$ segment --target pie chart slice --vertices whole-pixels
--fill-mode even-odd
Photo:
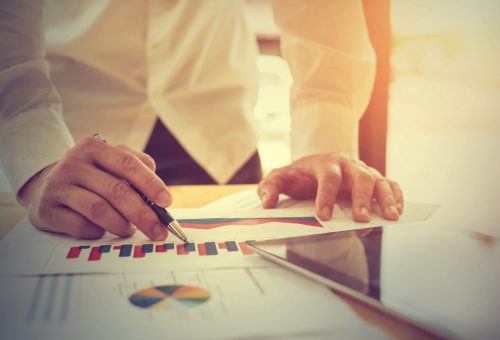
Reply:
[[[161,310],[185,308],[189,309],[197,307],[206,302],[210,299],[210,295],[209,291],[198,287],[183,285],[166,285],[143,289],[136,292],[129,297],[129,302],[133,305],[142,309],[155,310]]]

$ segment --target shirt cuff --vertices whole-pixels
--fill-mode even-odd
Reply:
[[[291,129],[291,143],[292,161],[308,155],[335,152],[341,153],[349,157],[358,158],[358,129],[359,121],[357,115],[353,114],[352,109],[334,102],[319,102],[311,101],[311,102],[292,110]]]
[[[23,112],[3,121],[0,128],[0,162],[3,169],[13,191],[17,195],[24,184],[34,175],[49,165],[60,160],[70,148],[74,146],[74,141],[63,120],[59,111],[59,106],[48,106],[40,107]]]

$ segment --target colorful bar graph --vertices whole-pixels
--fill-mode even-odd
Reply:
[[[155,253],[159,254],[164,253],[169,253],[168,250],[176,250],[175,255],[187,255],[190,253],[194,253],[200,256],[213,256],[220,255],[220,251],[224,252],[246,255],[250,255],[254,252],[247,246],[247,242],[226,241],[224,242],[213,242],[178,244],[170,243],[156,244],[150,243],[133,245],[129,244],[116,245],[114,246],[108,244],[92,246],[87,245],[73,246],[69,248],[67,253],[66,258],[72,260],[80,258],[86,249],[91,249],[88,253],[87,261],[98,261],[102,260],[104,254],[110,254],[108,256],[112,256],[112,249],[118,252],[118,258],[124,258],[128,257],[137,258],[145,258],[147,253]]]

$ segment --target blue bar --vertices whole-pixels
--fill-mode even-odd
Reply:
[[[101,245],[99,249],[99,252],[102,253],[109,253],[111,249],[111,245]]]
[[[227,251],[231,252],[238,251],[238,247],[235,241],[227,241],[225,242]]]
[[[190,252],[194,252],[195,250],[195,244],[193,243],[186,243],[188,244],[184,244],[184,247],[185,251]]]
[[[205,247],[207,255],[216,255],[218,254],[215,242],[205,242]]]
[[[152,253],[153,251],[153,244],[145,244],[143,245],[142,246],[142,252],[145,253]]]
[[[163,246],[165,250],[172,249],[176,248],[175,247],[173,243],[164,243]]]
[[[132,245],[128,244],[123,244],[125,245],[121,245],[120,250],[119,257],[129,257],[131,255],[132,249]]]
[[[78,247],[81,249],[88,249],[91,247],[88,245],[82,245]]]

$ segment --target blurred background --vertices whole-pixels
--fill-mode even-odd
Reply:
[[[430,0],[382,0],[375,3],[364,1],[365,13],[370,24],[370,34],[379,55],[377,82],[371,104],[361,128],[361,157],[401,184],[407,197],[412,200],[442,203],[440,214],[457,217],[454,223],[474,226],[484,231],[500,234],[500,183],[498,179],[500,170],[500,1]],[[289,88],[292,81],[287,64],[279,55],[279,31],[274,23],[269,0],[246,0],[248,21],[256,35],[261,53],[257,61],[261,83],[258,102],[254,114],[259,137],[259,149],[265,173],[290,162],[289,141]],[[8,185],[0,170],[0,191],[10,191]]]
[[[461,0],[417,1],[393,0],[378,2],[374,5],[365,0],[365,14],[372,23],[371,32],[374,36],[376,48],[387,49],[388,70],[384,70],[384,59],[379,61],[379,73],[387,73],[387,105],[375,106],[375,117],[364,123],[362,134],[379,134],[372,143],[369,137],[365,143],[384,144],[383,128],[369,124],[387,118],[387,132],[385,162],[386,174],[401,184],[407,197],[412,200],[443,203],[438,216],[456,216],[452,222],[458,225],[500,235],[500,2],[487,0],[473,2]],[[258,60],[261,82],[259,101],[255,111],[260,140],[259,149],[265,171],[289,163],[288,134],[289,125],[288,104],[288,90],[291,80],[287,64],[278,56],[261,55]],[[273,22],[269,1],[249,1],[249,20],[259,40],[262,54],[277,54],[272,45],[279,44],[279,33]],[[385,20],[389,25],[388,35],[383,37]],[[375,95],[385,94],[383,89]],[[386,57],[383,50],[381,59]]]

